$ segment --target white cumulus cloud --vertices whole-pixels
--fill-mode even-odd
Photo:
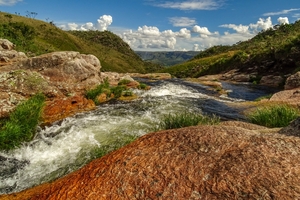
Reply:
[[[191,36],[191,31],[186,28],[184,28],[180,29],[180,30],[177,34],[178,37],[185,38],[190,38]]]
[[[219,27],[230,28],[234,30],[238,33],[248,33],[249,29],[249,26],[242,25],[240,24],[241,25],[229,24],[226,24],[222,25]]]
[[[64,30],[79,30],[83,31],[94,30],[105,31],[111,25],[113,21],[112,16],[108,15],[102,15],[104,16],[100,16],[100,17],[97,21],[96,25],[95,26],[92,22],[88,22],[84,24],[69,23],[60,25],[58,26]]]
[[[283,24],[289,24],[289,19],[286,17],[279,17],[277,20],[280,25]]]
[[[193,32],[198,33],[199,33],[201,37],[206,37],[210,35],[212,35],[212,34],[208,29],[207,27],[201,27],[197,25],[196,24],[193,28]]]
[[[265,19],[261,18],[260,17],[256,24],[250,24],[250,28],[257,30],[262,29],[262,30],[266,30],[273,27],[271,19],[271,17],[269,17]]]
[[[96,29],[102,31],[107,30],[108,26],[110,26],[112,24],[113,20],[112,16],[108,15],[104,15],[100,17],[97,21],[98,22],[96,26]]]
[[[143,27],[138,27],[138,33],[139,33],[146,36],[159,36],[160,34],[160,32],[158,28],[157,27],[149,26],[144,25]]]

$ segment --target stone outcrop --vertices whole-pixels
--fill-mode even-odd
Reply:
[[[291,89],[298,88],[300,87],[300,72],[298,72],[288,77],[285,83],[284,89],[287,90]]]
[[[47,183],[19,193],[0,197],[0,199],[94,199],[216,199],[297,199],[300,195],[300,148],[299,144],[300,138],[266,131],[267,129],[259,126],[238,122],[232,123],[228,122],[223,124],[214,126],[200,126],[156,132],[145,135],[134,142],[120,149],[90,163],[79,170],[70,174],[51,183]]]
[[[297,88],[289,90],[285,90],[275,93],[269,100],[270,102],[285,103],[291,105],[300,106],[300,88]]]
[[[66,51],[50,53],[39,56],[28,58],[20,52],[15,53],[14,45],[7,40],[0,40],[0,58],[2,65],[0,68],[0,118],[9,116],[9,113],[22,101],[39,92],[43,93],[47,98],[47,104],[44,115],[45,122],[50,122],[57,118],[57,120],[72,114],[86,110],[93,109],[95,105],[83,97],[86,91],[94,87],[102,82],[101,71],[100,73],[101,66],[100,62],[95,56],[82,54],[78,52]],[[53,114],[53,116],[46,116],[46,114]]]
[[[0,39],[0,67],[8,64],[9,63],[15,62],[19,61],[23,59],[25,59],[28,57],[22,52],[18,52],[15,50],[14,49],[15,45],[8,40],[6,39]]]
[[[73,97],[57,98],[51,101],[47,101],[44,110],[43,114],[42,119],[44,125],[50,124],[56,121],[61,120],[71,115],[82,112],[91,110],[95,108],[96,107],[94,102],[85,98],[82,96],[71,96]]]
[[[279,76],[269,75],[265,76],[263,76],[260,81],[260,85],[263,85],[271,87],[280,87],[280,85],[283,85],[284,81],[283,77]]]

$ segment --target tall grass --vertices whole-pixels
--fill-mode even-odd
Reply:
[[[284,127],[288,125],[292,121],[297,118],[300,114],[299,110],[297,108],[287,105],[273,105],[275,106],[270,106],[256,109],[256,110],[251,113],[247,116],[249,120],[253,123],[264,126],[272,128],[277,127]]]
[[[0,150],[9,150],[19,146],[24,142],[27,142],[33,139],[37,125],[38,125],[44,104],[45,98],[43,94],[37,94],[26,101],[19,104],[13,112],[11,113],[9,118],[0,129]]]
[[[162,120],[159,125],[159,129],[161,130],[172,129],[180,128],[184,127],[193,126],[201,124],[206,124],[210,125],[217,124],[220,122],[220,118],[216,116],[211,116],[213,117],[205,116],[197,113],[193,113],[185,112],[184,113],[170,114],[165,116]]]

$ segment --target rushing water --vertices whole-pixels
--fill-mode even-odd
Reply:
[[[227,102],[231,102],[249,100],[268,94],[268,91],[263,88],[255,88],[245,85],[234,85],[227,83],[223,83],[224,87],[231,91],[228,96],[220,97],[214,92],[207,87],[196,83],[189,83],[174,79],[176,80],[165,81],[147,82],[152,88],[148,91],[134,90],[140,98],[130,102],[115,102],[106,104],[99,106],[96,110],[71,117],[57,123],[49,127],[41,128],[37,131],[37,135],[33,141],[15,150],[8,153],[0,152],[0,193],[9,193],[18,191],[55,179],[73,171],[81,167],[93,158],[93,150],[107,144],[111,138],[116,137],[122,138],[122,135],[135,135],[140,136],[152,131],[157,130],[158,125],[163,116],[170,113],[185,112],[196,112],[206,114],[215,114],[219,116],[223,119],[236,119],[243,120],[244,118],[238,109],[227,105]]]

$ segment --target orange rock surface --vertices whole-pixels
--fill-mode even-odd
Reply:
[[[247,129],[245,125],[237,126],[228,124],[216,126],[201,126],[156,132],[144,136],[129,145],[99,159],[93,161],[79,170],[53,182],[41,185],[18,193],[0,197],[0,199],[56,199],[146,199],[239,199],[298,199],[300,195],[300,138],[273,133],[269,134],[261,134],[254,128]]]
[[[91,100],[89,100],[82,96],[72,96],[74,97],[64,98],[59,98],[52,101],[50,101],[46,102],[46,105],[44,109],[43,116],[43,123],[48,124],[56,121],[61,120],[74,114],[82,112],[91,110],[95,108],[95,103]]]

